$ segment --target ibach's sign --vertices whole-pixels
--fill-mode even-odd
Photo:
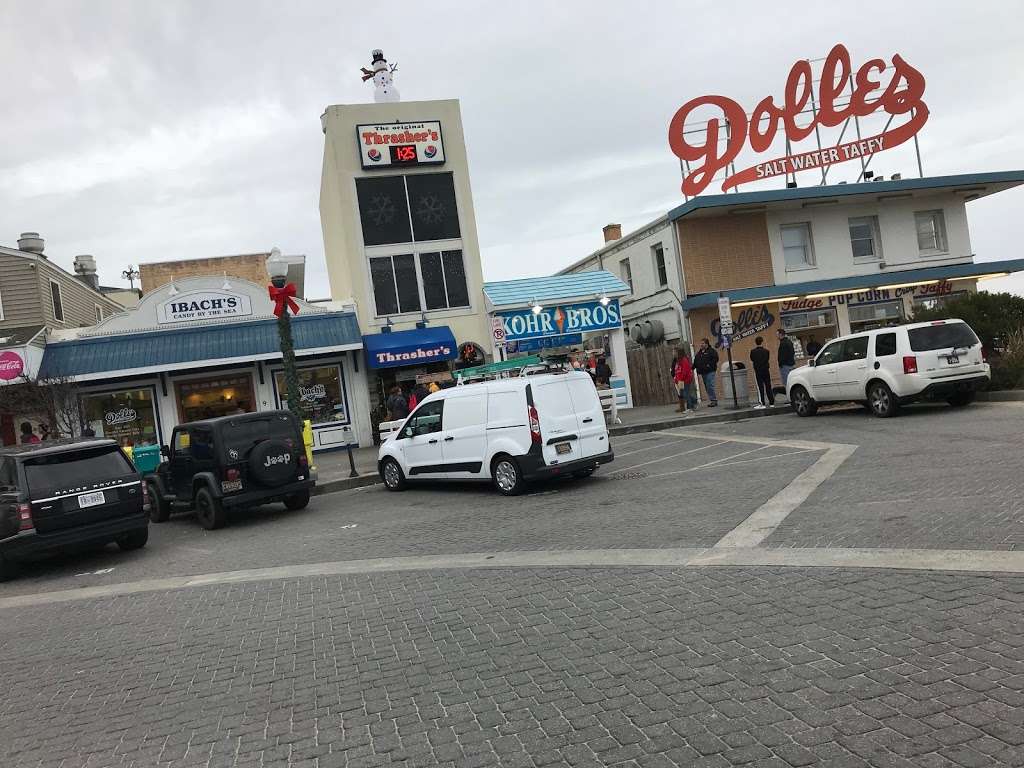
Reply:
[[[796,143],[811,136],[819,126],[835,127],[854,117],[865,117],[881,110],[892,118],[909,115],[906,121],[879,134],[812,151],[771,159],[731,174],[723,181],[722,190],[726,191],[740,184],[851,160],[895,147],[913,138],[927,121],[930,111],[923,100],[925,80],[922,74],[896,53],[890,69],[882,59],[870,59],[853,72],[848,49],[838,43],[826,57],[816,95],[810,62],[806,60],[797,61],[790,70],[781,107],[770,94],[757,103],[748,121],[745,109],[733,99],[718,95],[707,95],[690,100],[675,113],[669,125],[669,143],[673,153],[682,160],[694,163],[682,184],[683,194],[696,196],[709,185],[716,174],[733,163],[747,144],[757,154],[769,149],[781,128],[786,139]],[[683,130],[691,113],[706,106],[721,110],[721,119],[716,116],[708,120],[702,143],[690,144]],[[804,125],[797,125],[797,117],[810,105],[816,107],[814,117]],[[883,84],[880,77],[889,71],[889,81]]]
[[[362,167],[366,169],[387,168],[396,166],[439,165],[445,162],[441,124],[438,120],[411,123],[368,124],[356,126],[357,138],[360,150]]]
[[[225,291],[200,291],[196,292],[178,294],[157,306],[157,318],[159,324],[251,316],[252,310],[250,298],[245,295],[229,293]]]

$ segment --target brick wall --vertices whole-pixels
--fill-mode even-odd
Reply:
[[[678,222],[680,243],[687,293],[691,295],[721,290],[772,285],[774,281],[766,221],[764,213],[733,214],[708,218],[684,219]]]
[[[778,371],[777,356],[778,344],[777,331],[781,322],[778,303],[765,303],[746,308],[733,308],[732,315],[735,324],[742,326],[747,318],[762,318],[767,309],[768,327],[743,338],[735,340],[732,351],[734,362],[743,362],[747,371],[747,387],[752,405],[758,401],[757,390],[749,354],[755,346],[755,338],[761,335],[770,354],[770,366],[773,385],[781,387],[781,378]],[[693,355],[702,338],[708,338],[713,347],[719,340],[711,329],[717,325],[718,311],[717,306],[693,310],[689,314],[694,343]],[[727,351],[718,347],[719,363],[719,373],[717,379],[717,392],[721,401],[723,390],[723,377],[728,377],[728,373],[721,372],[722,364],[727,362]],[[702,398],[705,391],[701,388]]]
[[[139,267],[142,292],[147,293],[175,279],[199,276],[218,276],[225,275],[251,281],[260,285],[269,284],[269,275],[266,268],[267,253],[257,253],[240,255],[157,263],[141,264]]]

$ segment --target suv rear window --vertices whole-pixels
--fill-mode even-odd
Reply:
[[[67,488],[90,485],[99,482],[120,478],[135,472],[127,459],[116,447],[109,446],[104,448],[72,451],[32,458],[25,461],[26,478],[30,489],[35,490],[51,488]]]
[[[293,442],[296,436],[294,426],[290,418],[284,415],[275,415],[259,418],[248,418],[229,422],[223,426],[222,431],[224,447],[226,450],[235,449],[244,457],[256,443],[269,439],[279,439]]]
[[[955,348],[971,347],[978,344],[979,340],[973,331],[965,322],[932,325],[909,329],[908,332],[911,350],[916,352]]]

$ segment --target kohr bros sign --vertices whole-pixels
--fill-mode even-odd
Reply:
[[[881,58],[869,59],[854,72],[847,48],[838,43],[826,57],[816,92],[810,62],[801,59],[790,69],[781,106],[769,95],[757,103],[748,120],[745,108],[728,96],[708,95],[689,100],[674,114],[669,126],[669,144],[674,155],[693,165],[682,183],[683,194],[694,197],[708,186],[718,172],[729,168],[747,144],[754,153],[766,152],[773,144],[781,127],[786,142],[798,142],[808,138],[821,127],[837,127],[851,118],[866,117],[878,111],[890,116],[882,133],[811,151],[774,158],[728,175],[722,183],[722,191],[753,181],[852,160],[895,147],[913,138],[928,120],[929,110],[923,99],[925,80],[922,74],[897,54],[893,56],[891,68]],[[683,131],[693,111],[709,107],[722,113],[707,120],[702,142],[690,143],[687,136],[701,136],[701,131]],[[882,82],[883,73],[887,73],[888,81]],[[903,121],[890,128],[895,119]]]
[[[618,299],[614,299],[605,305],[598,301],[545,307],[537,314],[531,309],[501,314],[507,340],[511,341],[610,329],[621,328],[622,322]]]

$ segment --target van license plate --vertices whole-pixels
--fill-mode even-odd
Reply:
[[[96,492],[79,495],[78,497],[79,508],[85,508],[105,504],[105,496],[103,492],[100,492]]]
[[[571,447],[570,443],[559,443],[555,445],[556,450],[556,454],[560,455],[569,454],[571,451]]]
[[[949,365],[955,365],[959,364],[959,357],[955,355],[948,355],[947,360]]]

